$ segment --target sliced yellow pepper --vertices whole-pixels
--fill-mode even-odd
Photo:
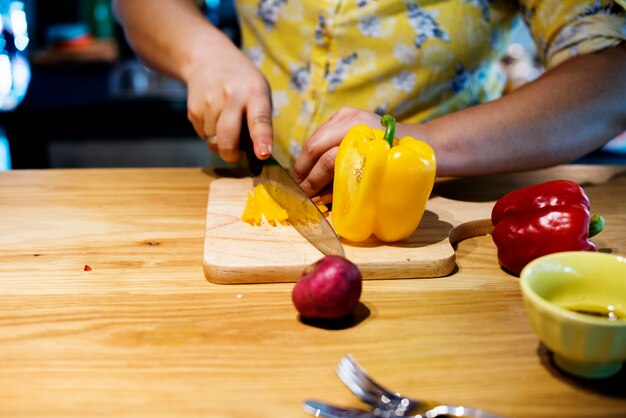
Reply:
[[[395,242],[409,237],[418,227],[434,184],[436,173],[436,161],[433,149],[426,143],[410,137],[395,138],[395,119],[389,115],[384,115],[381,121],[386,130],[373,129],[365,125],[357,125],[349,131],[341,142],[335,162],[332,215],[333,225],[338,234],[348,240],[358,242],[366,240],[373,234],[380,240],[386,242]]]
[[[269,193],[265,184],[260,184],[255,186],[253,190],[254,195],[259,203],[260,208],[268,223],[275,226],[277,222],[287,224],[288,215],[286,211]]]
[[[264,183],[257,185],[250,191],[241,216],[241,220],[254,226],[261,225],[263,217],[270,224],[274,226],[278,223],[284,225],[291,223],[305,222],[309,219],[316,219],[315,214],[311,212],[311,208],[307,205],[303,205],[299,198],[288,191],[269,184]],[[317,207],[322,214],[327,214],[328,208],[322,204],[317,204]],[[271,188],[272,193],[281,197],[280,201],[287,206],[282,206],[277,200],[273,198],[268,188]]]
[[[248,196],[241,219],[245,222],[249,223],[250,225],[257,226],[261,224],[262,217],[262,213],[261,208],[253,192],[248,192]]]

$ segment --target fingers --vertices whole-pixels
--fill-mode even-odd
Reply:
[[[255,153],[259,159],[263,160],[269,158],[272,152],[273,132],[271,113],[271,103],[269,99],[269,89],[264,93],[252,96],[248,102],[246,115],[251,138],[254,144]]]
[[[215,125],[215,129],[217,134],[217,143],[220,157],[226,162],[235,163],[239,161],[241,157],[239,145],[239,141],[242,123],[242,108],[243,104],[235,101],[230,101],[224,106]]]
[[[225,89],[218,92],[211,91],[202,96],[189,96],[188,101],[188,117],[196,132],[208,145],[211,151],[218,153],[225,162],[236,163],[241,157],[239,142],[244,113],[246,115],[251,137],[255,146],[255,152],[260,159],[266,159],[271,155],[273,136],[270,91],[265,81],[261,79],[240,89]]]
[[[300,183],[301,188],[310,196],[316,196],[323,197],[318,193],[326,188],[333,181],[334,173],[335,160],[338,150],[338,146],[336,146],[323,153],[304,180],[303,179]],[[331,201],[329,200],[321,203],[328,203]],[[327,190],[327,195],[330,195]]]
[[[334,163],[339,144],[350,128],[361,123],[371,126],[379,126],[379,116],[375,114],[358,109],[345,107],[338,111],[315,131],[311,137],[303,145],[302,151],[297,158],[293,167],[292,176],[310,196],[314,196],[322,191],[332,182],[334,175]],[[325,193],[325,199],[331,198],[331,193]]]
[[[216,124],[219,114],[219,110],[223,106],[218,103],[222,101],[218,98],[202,97],[198,97],[197,92],[195,96],[191,91],[187,101],[188,112],[187,116],[193,127],[196,133],[207,145],[210,150],[215,153],[219,153],[219,149],[217,140],[216,129]]]
[[[187,115],[188,119],[191,123],[197,135],[207,143],[207,137],[211,135],[205,133],[204,124],[204,118],[202,112],[197,110],[192,107],[192,103],[190,99],[188,99],[187,107],[188,109]]]
[[[217,133],[217,147],[221,158],[227,162],[235,163],[241,158],[240,145],[239,143],[244,114],[246,115],[250,136],[254,144],[255,153],[259,159],[267,159],[271,155],[273,135],[271,112],[271,106],[269,100],[269,91],[265,94],[251,95],[248,104],[235,98],[225,104],[216,122],[205,122],[205,131],[210,130],[206,126],[213,124]]]
[[[324,204],[326,205],[331,203],[332,202],[333,194],[333,190],[332,183],[331,183],[318,192],[312,199],[313,202],[317,204]]]
[[[298,182],[301,183],[306,181],[311,184],[320,182],[313,179],[308,179],[316,165],[319,165],[322,156],[331,149],[336,147],[340,144],[341,140],[347,131],[340,125],[330,120],[318,128],[311,137],[303,145],[302,150],[295,161],[292,173],[292,177]],[[320,174],[319,166],[315,173]],[[334,163],[328,168],[334,168]]]
[[[257,156],[261,159],[267,159],[271,154],[273,137],[271,99],[270,89],[264,77],[246,60],[241,60],[241,65],[231,65],[224,71],[215,71],[219,76],[206,77],[206,70],[203,68],[190,76],[188,83],[188,95],[187,99],[188,117],[198,135],[207,143],[210,150],[218,153],[223,160],[230,163],[239,161],[241,154],[239,143],[244,115],[247,121]]]

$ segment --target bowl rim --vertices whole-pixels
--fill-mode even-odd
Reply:
[[[581,322],[594,325],[598,325],[611,328],[615,327],[619,328],[626,327],[626,318],[619,318],[615,320],[607,320],[607,318],[597,317],[576,312],[552,303],[535,292],[529,282],[531,276],[529,272],[533,267],[547,260],[558,259],[574,255],[578,257],[588,257],[609,258],[623,263],[626,267],[626,257],[619,255],[606,253],[583,251],[568,251],[564,252],[554,253],[542,256],[528,263],[522,270],[520,274],[520,284],[523,297],[529,300],[534,304],[538,305],[543,309],[553,315],[567,318],[577,322]]]

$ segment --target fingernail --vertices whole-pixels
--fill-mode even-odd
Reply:
[[[259,144],[257,147],[256,151],[258,156],[263,157],[267,157],[271,155],[271,145],[265,144]]]

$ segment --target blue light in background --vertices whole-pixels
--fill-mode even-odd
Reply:
[[[21,2],[13,2],[10,7],[11,7],[10,16],[11,24],[14,36],[14,43],[17,50],[24,52],[29,42],[26,14],[24,8],[24,4]]]
[[[0,44],[1,48],[0,53],[0,111],[9,111],[15,109],[22,101],[26,93],[30,81],[31,73],[26,50],[29,42],[24,1],[14,1],[0,0]]]
[[[4,131],[0,127],[0,171],[5,171],[11,169],[11,162],[9,148],[9,143]]]
[[[218,12],[220,5],[220,0],[205,0],[205,4],[206,8],[205,16],[214,26],[219,26],[220,22],[220,16]]]

